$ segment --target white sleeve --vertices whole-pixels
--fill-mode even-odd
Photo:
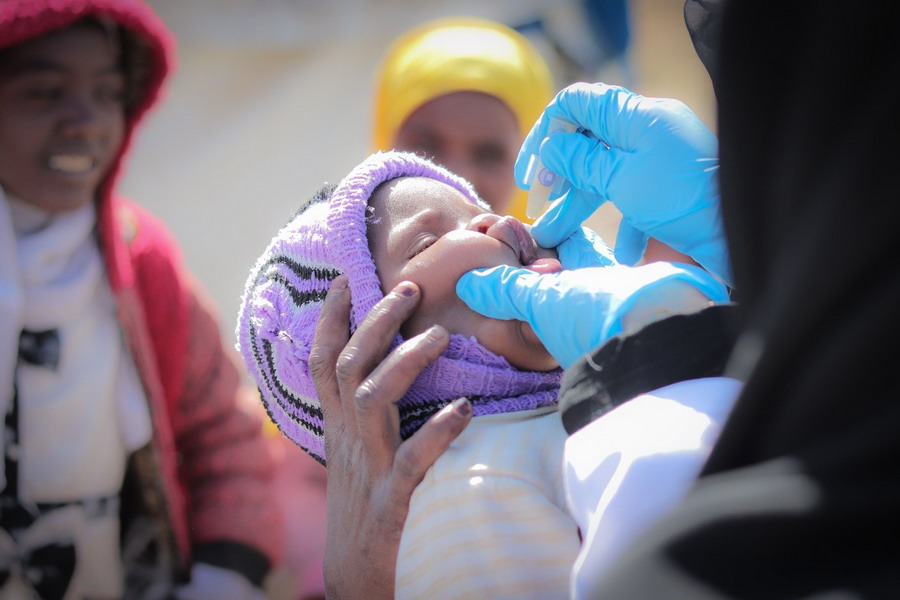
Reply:
[[[231,570],[202,563],[197,563],[192,566],[190,583],[177,589],[175,593],[176,600],[265,600],[265,594],[241,574]]]
[[[729,378],[717,377],[676,383],[632,399],[574,433],[567,439],[564,457],[567,500],[572,515],[580,527],[584,540],[573,570],[570,592],[572,598],[588,598],[602,574],[633,540],[680,501],[699,473],[741,388],[740,382]]]

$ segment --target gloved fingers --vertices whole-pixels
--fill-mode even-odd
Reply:
[[[669,132],[663,138],[703,156],[717,156],[717,138],[688,106],[676,99],[645,97],[623,87],[598,83],[593,84],[576,83],[560,91],[545,111],[545,115],[551,113],[550,106],[554,113],[586,129],[592,134],[614,148],[630,151],[646,150],[646,134],[651,130]]]
[[[471,309],[487,317],[504,320],[519,320],[531,322],[530,307],[530,294],[537,289],[537,280],[542,276],[526,269],[504,265],[487,269],[480,269],[467,272],[458,280],[456,288],[457,294]]]
[[[608,267],[616,264],[612,251],[598,233],[586,227],[580,227],[561,243],[557,248],[559,259],[564,269],[571,270],[594,267]]]
[[[615,258],[621,264],[633,266],[639,262],[644,255],[649,237],[648,235],[631,225],[627,218],[623,217],[620,222],[617,234],[615,248]]]
[[[530,188],[530,184],[528,180],[528,170],[532,156],[538,156],[541,144],[546,136],[546,134],[551,117],[545,113],[554,106],[554,101],[551,101],[544,113],[539,117],[527,135],[520,148],[514,167],[514,179],[519,187],[526,190]],[[551,111],[556,113],[556,108]]]
[[[580,229],[583,222],[590,217],[604,201],[593,194],[574,188],[570,188],[567,194],[553,201],[549,208],[533,223],[531,233],[538,245],[545,248],[552,248],[558,246],[574,233]]]
[[[540,148],[540,157],[544,167],[564,177],[573,187],[596,194],[601,201],[609,199],[609,182],[625,153],[620,150],[608,147],[600,140],[578,133],[558,132],[545,139]]]
[[[637,138],[645,129],[652,115],[646,115],[638,108],[646,99],[622,87],[603,84],[575,83],[561,90],[547,106],[527,135],[520,149],[514,168],[515,181],[520,188],[529,190],[528,169],[532,156],[540,153],[543,161],[542,144],[547,136],[547,131],[551,120],[556,117],[562,118],[586,130],[598,139],[594,141],[601,146],[632,150],[637,146]],[[545,166],[575,182],[560,169],[545,162]]]
[[[575,83],[560,91],[552,103],[562,109],[560,116],[584,128],[611,147],[630,151],[636,149],[638,137],[649,123],[652,117],[640,109],[643,102],[647,99],[623,87],[598,83]]]
[[[529,163],[533,154],[538,155],[542,143],[547,136],[547,131],[552,118],[561,118],[594,133],[598,126],[596,110],[604,108],[604,98],[606,103],[613,102],[622,94],[636,96],[624,88],[603,84],[575,83],[563,89],[550,101],[525,138],[518,154],[514,169],[514,177],[518,186],[523,189],[529,189],[529,183],[527,179]]]

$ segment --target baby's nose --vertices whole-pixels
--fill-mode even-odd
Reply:
[[[466,230],[475,231],[495,239],[509,246],[523,264],[533,259],[535,243],[524,225],[513,216],[501,216],[494,214],[482,214],[472,219],[467,226]]]
[[[491,227],[499,221],[502,217],[498,215],[490,213],[484,213],[476,216],[467,224],[466,229],[470,231],[475,231],[479,233],[486,234]]]

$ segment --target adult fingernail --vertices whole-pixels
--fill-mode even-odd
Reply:
[[[348,287],[348,279],[346,275],[341,274],[333,281],[330,287],[335,292],[340,292],[344,290]]]
[[[458,416],[466,418],[472,413],[472,407],[470,402],[466,397],[462,397],[455,400],[451,403],[451,409],[449,409],[458,415]]]
[[[439,325],[433,325],[427,330],[425,335],[430,341],[435,342],[439,342],[444,340],[448,335],[447,330]]]
[[[405,281],[397,285],[394,289],[401,295],[406,297],[410,297],[416,294],[419,288],[412,282]]]
[[[472,405],[466,397],[461,397],[444,406],[438,413],[438,417],[442,419],[452,416],[458,418],[467,419],[472,412]]]

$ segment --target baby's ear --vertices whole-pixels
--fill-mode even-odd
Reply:
[[[381,218],[375,216],[375,209],[371,206],[367,206],[365,212],[365,222],[367,226],[377,225],[381,220]]]

